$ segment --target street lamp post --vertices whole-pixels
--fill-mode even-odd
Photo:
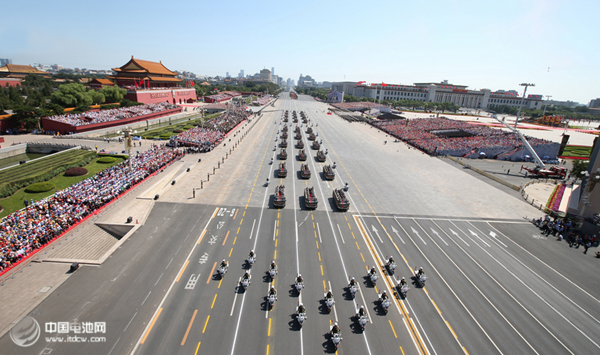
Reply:
[[[530,86],[534,87],[535,85],[536,84],[528,83],[521,83],[520,86],[524,86],[525,87],[522,99],[521,100],[517,114],[514,127],[515,129],[517,128],[517,124],[519,119],[521,110],[522,108],[526,93],[528,87]]]

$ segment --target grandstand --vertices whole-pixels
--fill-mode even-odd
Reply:
[[[444,117],[396,121],[369,121],[368,123],[413,146],[431,155],[446,155],[469,158],[479,158],[483,156],[496,159],[517,161],[522,159],[528,152],[519,138],[515,133],[489,127],[476,125],[461,121],[451,120]],[[560,145],[561,144],[545,140],[531,137],[526,137],[530,144],[539,156],[547,156],[551,159],[556,159]]]

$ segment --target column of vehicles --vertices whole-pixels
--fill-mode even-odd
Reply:
[[[266,297],[269,310],[272,310],[277,300],[277,291],[274,286],[275,276],[278,276],[278,267],[274,259],[272,260],[267,271],[269,283],[270,283]],[[251,272],[257,257],[252,248],[245,261],[244,273],[240,280],[240,286],[245,292],[251,283]],[[365,306],[356,304],[355,315],[351,319],[360,326],[360,330],[364,331],[369,321]],[[329,338],[337,351],[342,339],[340,326],[337,322],[333,322],[329,329]],[[377,303],[384,313],[388,313],[392,300],[384,288],[377,296]],[[406,298],[409,288],[406,280],[403,276],[392,290],[396,296],[403,299]],[[307,319],[307,309],[299,300],[295,312],[295,318],[301,328]],[[328,291],[324,293],[322,304],[326,307],[327,313],[331,313],[335,305],[334,294],[330,288]],[[422,267],[419,268],[415,267],[414,274],[412,278],[417,286],[424,287],[427,277]],[[386,256],[383,269],[388,275],[392,276],[396,268],[396,264],[392,256]],[[357,292],[360,286],[354,277],[350,277],[347,287],[352,296],[351,301],[355,302]],[[299,272],[294,279],[294,287],[298,296],[300,295],[305,286],[305,280]],[[378,278],[377,267],[368,267],[367,277],[374,287]],[[219,279],[223,279],[229,266],[229,262],[223,259],[218,269]]]

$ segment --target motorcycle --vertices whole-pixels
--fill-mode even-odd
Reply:
[[[297,319],[300,326],[301,328],[303,324],[307,317],[305,312],[301,313],[298,313],[297,315]]]
[[[271,278],[271,280],[274,280],[275,275],[277,275],[277,268],[270,268],[269,270],[269,274]]]
[[[409,289],[408,285],[398,285],[399,294],[400,294],[402,298],[406,298],[407,297],[407,293]]]
[[[221,266],[218,270],[219,275],[221,279],[222,279],[227,271],[227,267],[225,266]]]
[[[246,290],[250,283],[250,279],[244,279],[244,277],[241,281],[241,284],[244,289],[245,290]]]
[[[304,283],[302,282],[296,282],[295,285],[296,291],[297,289],[298,294],[300,294],[302,289],[304,288]]]
[[[387,314],[389,309],[390,303],[390,302],[389,298],[383,299],[381,297],[381,293],[379,296],[379,300],[380,304],[382,307],[385,313],[386,314]]]
[[[356,310],[356,316],[358,320],[359,325],[360,325],[363,332],[369,320],[366,315],[362,315],[362,317],[359,313],[359,310]]]
[[[376,273],[372,273],[374,274],[369,273],[370,279],[370,280],[374,286],[375,286],[378,279],[378,274]]]
[[[269,309],[272,309],[277,299],[276,300],[276,295],[269,295],[268,297]]]
[[[354,284],[356,285],[350,286],[349,286],[351,294],[352,294],[352,297],[354,300],[355,296],[355,295],[358,291],[358,285]]]
[[[332,343],[334,344],[336,350],[337,350],[340,343],[342,339],[341,335],[341,331],[340,333],[336,333],[330,332],[331,336]]]
[[[424,287],[427,277],[425,273],[424,273],[421,275],[419,275],[418,271],[419,271],[416,267],[415,270],[414,275],[416,280],[422,288],[423,287]]]
[[[327,298],[325,299],[325,303],[327,307],[328,311],[328,313],[330,313],[335,302],[332,296],[331,298]]]
[[[252,267],[252,266],[256,260],[256,257],[254,256],[250,257],[249,256],[247,260],[246,260],[250,267]]]
[[[391,264],[388,260],[388,264],[387,262],[386,266],[388,270],[390,275],[393,275],[397,266],[395,262],[391,262]]]

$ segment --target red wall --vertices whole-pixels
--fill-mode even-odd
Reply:
[[[179,107],[178,108],[167,110],[146,115],[133,117],[126,119],[79,126],[74,126],[64,123],[51,120],[47,118],[42,118],[42,126],[45,131],[56,131],[62,134],[67,134],[71,132],[78,133],[121,125],[131,123],[148,120],[175,114],[181,112],[183,108]]]
[[[124,97],[132,101],[141,102],[146,104],[151,103],[155,103],[166,102],[179,104],[180,103],[186,103],[190,99],[196,102],[196,93],[195,89],[167,89],[163,90],[148,90],[128,91]]]

